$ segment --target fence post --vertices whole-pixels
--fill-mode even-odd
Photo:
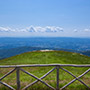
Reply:
[[[18,66],[16,69],[16,73],[17,85],[17,90],[20,90],[20,70]]]
[[[57,70],[57,78],[56,76],[57,80],[56,78],[57,82],[56,90],[59,90],[59,66],[58,65],[56,66]]]

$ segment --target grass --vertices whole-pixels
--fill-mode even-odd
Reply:
[[[89,57],[76,53],[61,51],[54,51],[44,52],[37,51],[33,52],[29,52],[25,53],[15,56],[1,60],[0,61],[0,65],[14,65],[31,64],[90,64],[90,57]],[[46,73],[51,69],[54,67],[29,67],[25,68],[22,68],[29,72],[37,76],[37,77],[41,77],[42,76]],[[59,80],[60,84],[59,83],[60,87],[64,86],[66,84],[73,79],[74,79],[73,77],[64,71],[63,72],[60,68],[60,82]],[[21,88],[25,87],[28,84],[34,81],[35,79],[22,72],[20,72]],[[56,70],[54,70],[51,74],[44,78],[43,80],[48,83],[54,87],[56,87]],[[65,89],[66,90],[88,90],[85,86],[78,81],[75,81],[75,82]],[[2,80],[3,81],[7,83],[16,88],[16,72],[13,72],[13,74],[11,74]],[[84,72],[84,71],[88,69],[89,68],[85,68],[69,67],[63,67],[66,69],[70,71],[75,75],[78,76]],[[28,90],[50,90],[50,89],[40,82],[36,83],[36,84],[31,86]],[[82,80],[86,83],[86,84],[90,86],[90,72],[88,73],[84,76],[81,78],[79,79]],[[12,69],[13,68],[0,68],[0,77],[4,75],[6,73]],[[0,88],[0,90],[7,90],[7,88],[5,86],[1,85]]]

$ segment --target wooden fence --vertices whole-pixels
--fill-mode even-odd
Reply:
[[[67,66],[68,67],[90,67],[90,65],[81,65],[67,64],[36,64],[34,65],[9,65],[1,66],[0,64],[0,68],[14,68],[14,69],[10,71],[0,78],[0,83],[12,90],[14,90],[16,89],[6,83],[1,81],[3,80],[1,79],[3,79],[9,75],[10,74],[14,72],[15,70],[16,72],[17,86],[17,90],[21,90],[21,86],[20,83],[20,73],[19,75],[20,70],[25,73],[35,78],[37,80],[33,82],[28,85],[22,89],[23,90],[25,90],[29,88],[31,86],[39,81],[44,84],[48,87],[52,89],[53,90],[62,90],[68,86],[72,83],[77,80],[87,87],[89,90],[90,88],[90,87],[81,80],[79,79],[90,71],[90,68],[83,73],[79,76],[77,77],[69,71],[66,69],[63,68]],[[21,68],[24,67],[34,67],[32,68],[37,67],[50,67],[51,66],[55,67],[49,71],[44,75],[40,78],[39,78],[27,71]],[[73,76],[75,79],[74,79],[67,84],[61,88],[59,86],[59,69],[61,69]],[[44,81],[42,79],[46,77],[48,75],[53,71],[56,69],[57,70],[56,79],[57,77],[56,81],[57,79],[56,84],[56,88],[53,87]]]

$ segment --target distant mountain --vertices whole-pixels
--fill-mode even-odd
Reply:
[[[85,55],[90,56],[90,51],[85,51],[81,52],[83,55]]]
[[[2,59],[6,58],[20,54],[26,52],[39,50],[48,49],[46,48],[34,47],[16,47],[18,48],[6,49],[1,49],[0,52],[0,59]]]
[[[68,49],[54,48],[48,48],[34,47],[30,47],[22,46],[24,47],[20,47],[9,49],[1,49],[0,52],[0,59],[8,58],[9,57],[17,55],[22,53],[31,51],[44,50],[48,49],[49,50],[59,50],[73,52],[80,53],[84,55],[90,56],[90,51],[86,51],[82,52]]]

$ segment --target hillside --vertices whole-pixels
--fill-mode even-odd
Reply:
[[[90,64],[90,57],[82,55],[78,53],[67,52],[63,51],[52,51],[46,52],[35,51],[31,52],[28,52],[18,55],[8,58],[1,60],[0,59],[0,64],[5,64],[3,65],[8,64],[12,64],[10,65],[15,64],[15,65],[18,64],[49,64],[54,63],[69,64]]]
[[[13,65],[30,64],[90,64],[90,57],[82,55],[78,53],[67,52],[63,51],[49,51],[47,52],[43,51],[45,52],[38,51],[34,51],[32,52],[28,52],[18,55],[8,58],[1,60],[0,61],[0,65]],[[38,77],[41,77],[43,75],[53,67],[33,67],[29,68],[29,67],[27,68],[23,68],[26,70],[32,73]],[[64,86],[66,84],[73,79],[73,77],[60,69],[60,87]],[[21,74],[20,80],[22,81],[21,85],[22,87],[20,88],[23,88],[25,86],[29,83],[35,80],[36,79],[31,78],[27,75],[21,72],[20,76]],[[73,87],[73,90],[88,90],[85,86],[80,83],[76,83],[78,82],[77,80],[75,83],[70,85],[70,86],[65,89],[66,90],[72,90]],[[56,71],[54,71],[54,72],[45,78],[44,80],[50,84],[51,85],[55,87],[56,85]],[[70,67],[65,67],[66,69],[70,71],[77,76],[78,76],[84,72],[84,71],[88,69],[89,68],[77,68],[73,67],[69,68]],[[3,80],[8,83],[14,87],[16,87],[15,81],[15,77],[16,73],[12,74]],[[51,90],[44,85],[40,83],[38,83],[34,85],[30,88],[27,90],[31,89],[32,90]],[[90,78],[90,73],[87,74],[83,77],[80,79],[82,80],[86,81],[84,82],[87,83],[90,87],[90,82],[89,84]],[[1,67],[0,71],[1,71],[0,77],[11,69],[5,69],[7,68],[2,69]],[[7,90],[7,88],[6,88],[2,86],[1,85],[0,89],[5,90]],[[12,82],[11,80],[10,76],[11,78],[12,76]]]

